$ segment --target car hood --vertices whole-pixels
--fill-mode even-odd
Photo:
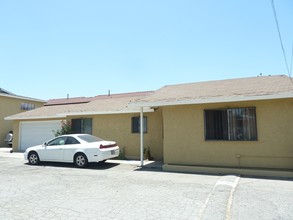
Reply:
[[[43,145],[35,145],[37,146],[33,146],[26,149],[26,151],[36,150],[44,148],[43,147]]]

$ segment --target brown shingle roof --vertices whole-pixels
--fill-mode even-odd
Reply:
[[[132,104],[139,106],[156,106],[180,104],[184,104],[218,102],[249,100],[261,98],[264,99],[276,96],[282,94],[286,94],[293,98],[293,82],[291,78],[283,75],[279,75],[275,76],[268,76],[234,79],[214,81],[192,83],[173,85],[166,86],[160,89],[152,95],[137,100]]]
[[[105,114],[126,113],[135,112],[139,112],[139,108],[135,107],[128,107],[128,103],[134,100],[154,93],[150,91],[148,92],[143,92],[129,93],[108,95],[104,95],[93,97],[92,101],[87,103],[75,104],[68,104],[66,103],[62,105],[58,104],[59,105],[50,105],[39,108],[4,118],[7,120],[18,120],[37,119],[60,118],[64,118],[69,115],[86,115]]]
[[[48,102],[44,104],[45,106],[60,105],[76,104],[87,103],[91,101],[92,99],[92,97],[75,97],[73,98],[56,99],[51,99],[47,101]]]
[[[149,95],[155,93],[153,92],[138,92],[134,93],[130,93],[116,94],[110,96],[106,95],[98,96],[94,97],[94,100],[88,103],[87,104],[77,108],[75,108],[75,112],[68,113],[70,114],[85,113],[96,112],[103,113],[107,114],[115,112],[121,112],[134,111],[139,112],[139,108],[134,108],[128,107],[128,104],[132,101],[142,97],[145,97]]]
[[[141,96],[145,96],[150,94],[154,92],[151,91],[146,91],[142,92],[139,92],[125,93],[106,95],[100,95],[93,97],[78,97],[68,98],[54,99],[48,100],[45,106],[59,105],[63,105],[76,104],[88,103],[95,100],[106,99],[110,98],[109,97],[113,98],[124,97],[138,96],[137,97]]]
[[[107,95],[102,95],[89,98],[86,103],[78,103],[78,100],[83,98],[76,98],[71,99],[71,104],[66,102],[61,105],[60,104],[45,106],[40,108],[15,115],[5,118],[8,120],[54,118],[63,118],[69,115],[83,115],[106,114],[124,113],[133,112],[139,112],[139,107],[144,106],[149,107],[169,105],[191,104],[240,101],[280,98],[293,98],[293,81],[288,77],[281,74],[276,76],[267,76],[225,80],[182,84],[166,86],[155,92],[142,92]]]

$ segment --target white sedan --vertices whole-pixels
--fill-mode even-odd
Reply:
[[[27,148],[24,154],[25,160],[28,160],[29,164],[34,165],[38,164],[40,161],[61,162],[75,163],[77,167],[86,167],[89,162],[98,162],[102,161],[119,156],[119,148],[115,142],[111,141],[106,141],[100,138],[91,135],[85,134],[74,134],[70,135],[65,135],[59,136],[41,145],[36,146]]]

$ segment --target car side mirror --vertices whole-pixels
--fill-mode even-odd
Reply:
[[[45,142],[41,145],[44,147],[48,146],[47,145],[47,142]]]

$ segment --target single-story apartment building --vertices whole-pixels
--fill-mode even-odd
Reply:
[[[7,117],[6,119],[14,121],[14,131],[20,137],[14,141],[15,150],[23,150],[31,144],[26,144],[27,132],[34,127],[40,129],[47,123],[54,122],[57,128],[62,120],[68,120],[77,126],[77,131],[90,133],[108,139],[115,140],[121,146],[125,148],[125,155],[130,158],[139,158],[141,151],[141,146],[150,148],[151,155],[156,159],[164,161],[163,169],[173,171],[229,173],[233,172],[237,173],[269,176],[272,170],[282,170],[281,176],[293,176],[293,83],[291,78],[283,75],[277,75],[192,83],[166,86],[154,92],[132,93],[97,97],[88,103],[45,106],[31,111]],[[143,135],[140,135],[140,115],[143,115]]]
[[[283,75],[266,76],[185,84],[165,86],[154,93],[131,104],[138,107],[157,108],[162,112],[163,132],[163,147],[164,169],[174,171],[174,170],[204,172],[230,172],[258,175],[270,175],[271,170],[276,169],[289,171],[286,175],[293,177],[293,79]],[[255,171],[250,172],[251,168]]]
[[[44,105],[45,101],[37,99],[21,96],[12,93],[4,89],[0,88],[0,141],[0,147],[7,147],[7,143],[3,142],[5,137],[8,132],[13,130],[13,123],[14,122],[5,120],[4,118],[10,115],[20,113],[40,107]]]
[[[139,120],[140,112],[139,108],[128,106],[131,101],[147,96],[154,92],[144,92],[104,95],[88,98],[74,98],[50,100],[43,107],[27,112],[6,117],[6,120],[13,120],[13,128],[15,137],[20,137],[14,139],[13,146],[13,151],[24,151],[28,147],[40,144],[54,137],[54,132],[61,128],[62,121],[67,121],[71,123],[74,133],[88,133],[109,140],[115,140],[124,152],[125,156],[130,159],[138,159],[140,154],[138,145],[140,137]],[[162,147],[162,115],[159,109],[152,108],[145,108],[144,125],[145,147],[149,149],[152,155],[155,159],[162,160],[163,156]]]

